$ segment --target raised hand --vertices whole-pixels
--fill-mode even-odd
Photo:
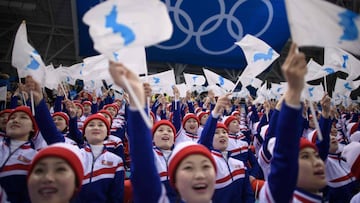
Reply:
[[[31,90],[34,98],[34,102],[35,106],[37,106],[43,98],[43,93],[40,84],[34,80],[31,76],[27,76],[25,79],[25,84],[26,92],[30,95]]]
[[[293,105],[300,105],[300,98],[302,90],[304,87],[304,77],[307,71],[307,64],[305,59],[305,55],[302,53],[297,51],[297,45],[293,43],[290,48],[288,55],[283,65],[282,66],[282,71],[285,78],[288,83],[288,89],[285,94],[285,99],[286,103]]]
[[[121,87],[127,92],[129,92],[129,90],[125,84],[125,81],[121,78],[125,77],[132,88],[134,92],[134,93],[142,107],[145,107],[145,97],[144,88],[138,76],[123,65],[124,64],[112,62],[110,61],[109,71],[116,85],[120,86]],[[130,107],[137,108],[134,101],[134,98],[130,98]]]

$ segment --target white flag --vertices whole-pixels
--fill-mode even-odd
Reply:
[[[60,85],[61,80],[59,80],[59,73],[58,75],[53,65],[51,64],[47,66],[46,66],[45,70],[46,76],[44,82],[44,86],[50,89],[57,89],[58,85],[59,83]]]
[[[306,82],[309,81],[317,79],[317,78],[313,77],[321,70],[322,66],[316,62],[312,59],[310,59],[307,65],[307,72],[305,76],[305,80]]]
[[[242,75],[242,78],[240,75],[240,78],[239,78],[243,87],[249,86],[249,85],[255,88],[260,88],[263,81],[255,77],[247,77]]]
[[[322,85],[311,85],[305,84],[305,86],[302,92],[302,96],[300,97],[304,98],[308,99],[308,100],[317,102],[321,100],[325,93],[323,88]]]
[[[347,80],[353,80],[357,78],[360,74],[360,60],[359,60],[349,53],[339,48],[331,47],[325,47],[324,52],[324,65],[327,65],[333,67],[337,67],[339,71],[341,71],[349,74]]]
[[[211,91],[209,90],[213,91],[214,95],[214,96],[219,97],[225,95],[226,93],[225,89],[222,88],[216,85],[211,85],[207,86],[207,91]]]
[[[355,90],[353,85],[351,81],[344,80],[339,78],[338,79],[337,77],[335,86],[334,91],[334,93],[339,93],[343,95],[350,96],[351,92],[351,91]]]
[[[233,92],[232,95],[232,97],[243,98],[247,98],[250,94],[250,93],[247,88],[242,88],[241,91],[237,92]]]
[[[45,70],[45,66],[38,52],[28,43],[27,37],[27,33],[26,24],[24,20],[19,27],[15,39],[12,54],[12,66],[18,70],[18,74],[20,78],[26,77],[28,75],[32,76],[36,81],[42,85],[44,84]]]
[[[149,75],[145,77],[141,77],[141,80],[144,82],[148,82],[152,87],[155,86],[170,86],[170,90],[172,86],[176,84],[174,71],[173,70],[169,70],[160,73]]]
[[[183,73],[185,81],[186,84],[191,86],[194,85],[198,85],[200,86],[205,84],[206,80],[204,76],[203,75],[199,75],[193,74]]]
[[[0,88],[0,101],[7,101],[7,86],[3,86],[1,87]]]
[[[271,83],[271,87],[270,90],[271,94],[275,96],[275,98],[273,97],[270,98],[279,99],[281,95],[285,93],[287,87],[283,84],[281,84]]]
[[[60,65],[59,67],[55,69],[55,74],[57,74],[60,82],[65,82],[71,85],[75,85],[76,81],[76,79],[80,79],[76,76],[78,75],[73,74],[72,71],[71,67],[67,67],[62,66]],[[81,64],[76,64],[72,66],[72,67],[79,66],[81,67]]]
[[[275,60],[279,57],[279,54],[265,42],[251,35],[247,34],[246,36],[241,39],[241,41],[234,43],[241,47],[245,55],[248,65],[240,77],[246,77],[250,78],[255,77],[268,68],[273,62]]]
[[[231,91],[234,88],[235,84],[229,80],[209,70],[203,68],[203,71],[207,80],[209,86],[210,85],[219,85],[219,86],[227,91]]]
[[[328,46],[341,48],[355,54],[360,54],[360,40],[359,36],[360,20],[359,15],[351,11],[324,0],[286,0],[286,9],[291,32],[291,36],[294,42],[299,46],[317,46],[324,47]]]
[[[90,27],[89,30],[90,35],[94,42],[94,48],[99,52],[106,55],[109,59],[114,60],[114,52],[118,51],[124,47],[136,46],[141,47],[150,46],[159,43],[168,39],[171,37],[173,30],[172,24],[167,10],[166,5],[158,0],[108,0],[97,5],[84,14],[83,21]]]

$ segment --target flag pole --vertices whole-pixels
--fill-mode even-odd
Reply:
[[[35,112],[34,101],[34,97],[32,89],[30,92],[31,106],[31,108],[33,116],[35,116]]]
[[[20,84],[23,84],[21,83],[21,79],[22,78],[18,77],[19,81],[19,91],[21,91],[21,95],[20,96],[22,97],[22,101],[25,107],[26,106],[27,106],[24,93],[20,90]]]
[[[146,125],[150,130],[152,126],[151,123],[151,122],[148,116],[146,115],[144,110],[140,103],[140,102],[136,96],[134,91],[130,84],[129,83],[128,79],[124,76],[121,76],[121,78],[124,82],[124,84],[128,90],[130,95],[134,101],[136,106],[138,109],[140,113],[140,114],[144,121]]]
[[[324,77],[324,87],[325,93],[329,93],[327,91],[327,83],[326,74]]]

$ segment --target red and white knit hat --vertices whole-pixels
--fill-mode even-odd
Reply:
[[[75,146],[69,144],[63,143],[55,143],[57,144],[49,145],[49,146],[42,149],[37,153],[33,159],[29,169],[28,172],[27,178],[28,180],[34,168],[39,161],[44,158],[49,157],[57,157],[62,159],[66,161],[74,171],[76,179],[76,190],[74,194],[79,191],[82,185],[82,181],[84,176],[84,172],[80,150]]]
[[[81,114],[82,116],[84,112],[84,108],[82,104],[80,103],[73,103],[81,109]]]
[[[176,173],[177,169],[183,159],[184,159],[190,155],[199,154],[204,156],[208,158],[211,162],[216,172],[217,168],[216,163],[210,151],[205,146],[189,141],[185,141],[187,142],[183,142],[176,145],[172,152],[172,154],[169,159],[169,167],[168,172],[171,186],[172,185],[175,189],[175,185],[176,179],[175,181]]]
[[[315,151],[319,151],[318,150],[315,144],[310,141],[307,139],[303,137],[300,138],[300,143],[299,150],[301,150],[308,147],[313,148]]]
[[[116,113],[118,113],[119,109],[118,105],[115,103],[111,103],[113,104],[108,104],[103,107],[103,109],[107,110],[107,108],[112,107],[115,109]]]
[[[228,133],[228,129],[227,126],[224,126],[226,125],[220,122],[218,122],[216,126],[216,128],[222,128],[226,130]]]
[[[62,112],[56,112],[54,113],[53,113],[52,117],[59,116],[63,118],[66,122],[67,127],[69,124],[69,117],[66,113]]]
[[[360,180],[360,143],[358,142],[351,142],[351,143],[345,146],[342,153],[342,158],[343,156],[346,160],[351,169],[352,174],[359,180]]]
[[[5,109],[1,111],[0,110],[0,115],[7,113],[10,113],[14,110],[12,109]]]
[[[152,128],[152,136],[154,136],[154,134],[158,127],[162,126],[160,125],[165,125],[169,126],[172,130],[174,135],[174,139],[175,141],[176,134],[176,130],[174,126],[170,121],[166,120],[160,120],[156,122],[155,123]]]
[[[35,135],[39,132],[38,126],[34,117],[29,107],[25,106],[20,106],[16,107],[9,115],[8,120],[8,122],[10,118],[14,113],[19,112],[23,112],[27,114],[30,118],[32,122]]]
[[[200,122],[201,120],[204,115],[209,115],[209,112],[206,112],[202,111],[198,113],[197,114],[197,115]]]
[[[100,113],[95,113],[97,114],[93,114],[88,117],[87,118],[84,122],[83,128],[82,131],[85,132],[85,130],[88,124],[91,120],[98,119],[105,123],[105,124],[107,128],[107,135],[110,135],[110,124],[108,120],[107,120],[105,116]]]
[[[90,105],[91,106],[92,105],[91,101],[83,101],[82,103],[83,107],[85,105]]]
[[[200,122],[198,118],[195,114],[191,113],[189,113],[185,115],[182,122],[182,126],[184,127],[187,120],[191,119],[192,118],[196,120],[198,124],[199,127],[200,123]]]
[[[234,120],[238,120],[237,119],[235,116],[229,116],[225,118],[224,119],[223,121],[225,125],[226,126],[228,127],[230,123]]]
[[[111,123],[109,124],[112,124],[112,120],[113,120],[112,116],[108,110],[102,109],[98,111],[98,113],[105,114],[109,116],[111,121],[110,120]]]

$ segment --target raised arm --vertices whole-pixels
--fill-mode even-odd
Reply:
[[[288,89],[285,94],[284,99],[284,104],[282,105],[278,120],[276,128],[276,140],[273,158],[271,164],[271,172],[270,172],[266,187],[262,191],[261,197],[263,197],[264,191],[266,197],[270,197],[275,202],[291,202],[292,197],[297,183],[299,147],[299,142],[302,132],[301,120],[302,118],[302,111],[300,101],[301,92],[304,86],[304,77],[307,71],[305,57],[304,53],[297,53],[297,46],[292,44],[287,57],[282,67],[283,74],[288,84]],[[266,199],[262,199],[263,202]]]
[[[130,98],[130,105],[128,119],[128,133],[130,145],[131,167],[131,178],[133,189],[134,202],[160,202],[159,200],[163,197],[162,194],[163,191],[159,176],[156,168],[153,153],[151,135],[150,129],[147,128],[146,125],[139,112],[143,110],[136,107],[134,100],[137,99],[143,108],[145,108],[145,100],[143,87],[137,75],[132,72],[121,64],[114,63],[110,62],[110,66],[109,71],[115,83],[119,86],[124,88],[126,92],[129,92],[122,79],[122,77],[126,77],[136,96]]]

